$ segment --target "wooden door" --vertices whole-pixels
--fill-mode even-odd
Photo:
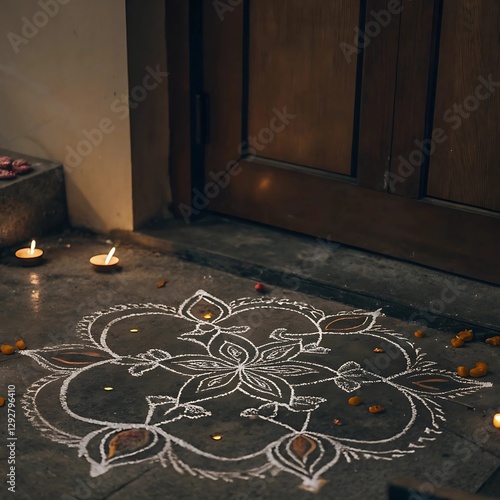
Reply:
[[[205,146],[203,194],[210,210],[320,237],[500,284],[500,267],[497,262],[500,248],[500,148],[498,143],[500,100],[497,41],[500,0],[249,0],[238,2],[203,0],[203,88],[210,100],[210,137]],[[470,96],[482,82],[483,74],[491,94],[478,105],[473,117],[455,128],[447,109],[464,102],[471,108],[478,104]]]

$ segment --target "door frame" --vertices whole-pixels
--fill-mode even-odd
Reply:
[[[355,225],[354,235],[339,242],[353,246],[500,285],[500,266],[492,267],[491,263],[496,261],[500,244],[500,217],[488,211],[425,197],[418,199],[422,191],[420,169],[416,169],[401,182],[390,183],[387,172],[397,173],[396,159],[412,151],[414,138],[427,137],[432,132],[426,124],[432,123],[433,104],[432,91],[436,76],[440,22],[443,0],[402,0],[401,26],[399,32],[397,74],[394,74],[393,98],[392,148],[387,157],[388,163],[382,163],[365,178],[361,177],[357,186],[347,183],[335,185],[330,194],[339,203],[356,206],[363,202],[368,219],[364,220],[362,215],[350,216],[347,223]],[[170,109],[172,190],[176,215],[188,221],[186,208],[195,216],[204,210],[203,202],[196,204],[196,195],[204,190],[204,146],[196,143],[197,129],[196,96],[203,93],[203,34],[201,28],[201,16],[205,0],[167,0],[167,44],[170,79]],[[379,146],[380,130],[373,130],[373,134],[359,139],[366,142],[364,153],[367,159],[359,158],[360,162],[374,162],[371,152]],[[380,9],[388,0],[366,0],[367,11]],[[451,256],[437,241],[443,235],[448,235],[448,245],[457,251]],[[331,236],[316,228],[300,228],[303,233],[326,237]],[[253,173],[247,169],[244,173],[252,183],[258,174],[259,165],[255,163]],[[264,223],[268,222],[264,214],[259,214],[259,206],[251,207],[257,215],[251,219]],[[317,210],[331,210],[332,205],[326,201],[321,202]],[[382,221],[383,227],[373,231],[373,219]],[[373,88],[373,92],[365,95],[365,99],[375,98],[380,89]],[[283,219],[280,228],[298,230]],[[385,40],[382,36],[373,39],[371,49]],[[422,228],[435,237],[427,239],[421,237]],[[415,90],[409,100],[407,90],[410,85]],[[244,218],[249,218],[246,212],[232,214]],[[364,76],[370,75],[370,67],[364,66]],[[449,231],[458,226],[462,231]],[[374,67],[381,62],[373,59]],[[412,213],[411,218],[404,213]]]

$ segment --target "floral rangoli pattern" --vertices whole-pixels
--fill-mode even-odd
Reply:
[[[229,481],[285,472],[298,477],[304,490],[316,491],[331,478],[330,471],[339,460],[392,459],[414,453],[441,434],[440,426],[446,417],[440,403],[492,385],[464,378],[442,369],[404,336],[381,326],[382,312],[346,311],[328,314],[308,304],[281,298],[244,298],[227,303],[201,290],[177,307],[158,304],[118,305],[83,318],[77,328],[81,343],[23,351],[53,373],[32,384],[23,398],[23,408],[30,421],[50,439],[73,448],[90,463],[90,476],[98,476],[117,466],[152,460],[192,476]],[[368,404],[381,404],[387,411],[374,416],[367,411]],[[345,401],[357,394],[365,404],[353,408]]]

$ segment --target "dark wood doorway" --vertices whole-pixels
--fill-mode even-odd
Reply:
[[[498,32],[500,0],[223,0],[192,2],[200,7],[198,25],[203,51],[200,86],[190,100],[196,112],[190,138],[204,158],[192,156],[195,170],[203,163],[204,178],[197,188],[209,210],[325,238],[441,269],[500,284],[500,148],[499,137],[500,88]],[[203,114],[203,101],[210,100],[210,114]],[[188,200],[185,194],[177,198],[178,204]]]

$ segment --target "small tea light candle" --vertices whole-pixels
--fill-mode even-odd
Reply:
[[[500,430],[500,413],[498,413],[494,415],[493,419],[493,423],[494,427],[499,428]]]
[[[36,242],[37,241],[33,240],[30,248],[24,248],[20,249],[15,252],[15,256],[25,265],[34,265],[39,264],[42,258],[44,253],[42,249],[36,247]]]
[[[90,262],[93,266],[96,271],[106,271],[111,269],[118,264],[119,260],[114,254],[117,248],[113,247],[108,254],[101,254],[93,256],[90,260]]]

